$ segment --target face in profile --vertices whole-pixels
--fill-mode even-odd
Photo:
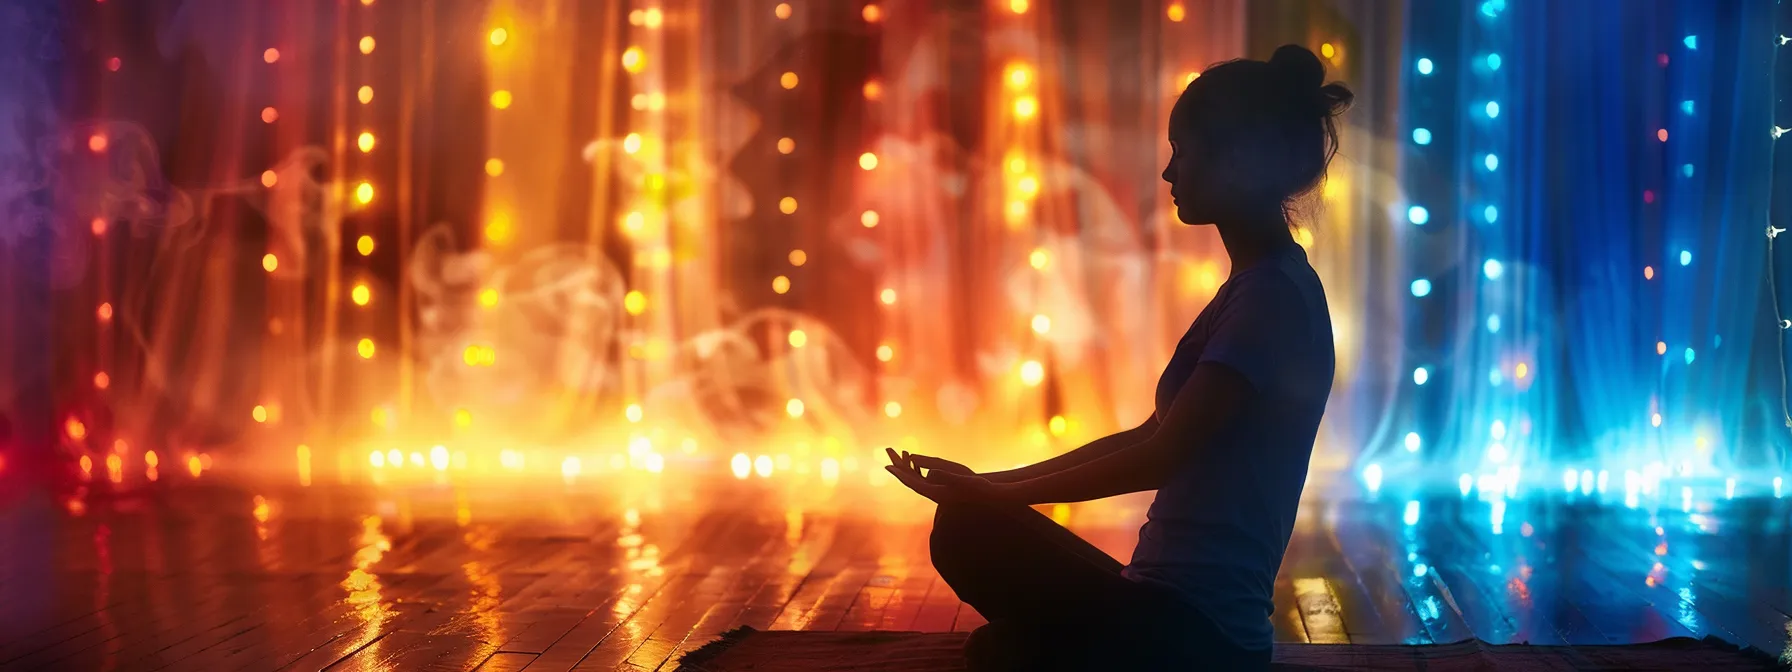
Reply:
[[[1217,182],[1210,174],[1210,167],[1194,138],[1182,137],[1172,131],[1170,139],[1172,154],[1161,177],[1170,185],[1170,193],[1177,217],[1180,222],[1191,225],[1211,224],[1215,219],[1218,198],[1210,192],[1211,186]]]

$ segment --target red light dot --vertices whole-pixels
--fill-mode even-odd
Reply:
[[[101,236],[105,234],[108,228],[107,219],[97,217],[91,220],[90,225],[93,234],[97,236]]]
[[[1657,60],[1659,66],[1664,67],[1668,66],[1669,62],[1669,58],[1668,54],[1664,53],[1659,53]]]
[[[1652,190],[1645,190],[1643,197],[1644,202],[1651,204],[1655,201],[1655,196]]]
[[[109,71],[116,72],[120,70],[122,63],[121,59],[117,57],[111,57],[106,64]]]
[[[1666,142],[1668,138],[1668,131],[1664,128],[1662,129],[1658,129],[1657,136],[1658,140],[1662,142]]]
[[[102,134],[96,134],[89,137],[89,149],[96,153],[104,152],[108,145],[108,140],[106,136]]]

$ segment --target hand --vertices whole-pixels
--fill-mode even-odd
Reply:
[[[886,454],[893,463],[885,468],[907,487],[937,503],[958,502],[988,502],[1001,501],[1005,494],[1003,487],[973,473],[969,469],[955,463],[925,456],[913,456],[906,453],[899,454],[892,449],[886,448]],[[930,470],[924,477],[916,465],[923,463],[936,463],[944,466],[926,467]],[[913,461],[914,457],[921,457],[920,462]]]

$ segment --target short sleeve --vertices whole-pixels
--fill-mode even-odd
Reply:
[[[1224,364],[1244,376],[1258,392],[1276,390],[1292,376],[1298,376],[1300,367],[1310,360],[1313,326],[1306,298],[1298,284],[1282,273],[1268,272],[1239,277],[1221,309],[1200,357],[1200,361]]]

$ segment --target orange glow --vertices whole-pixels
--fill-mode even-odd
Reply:
[[[108,146],[108,137],[102,134],[95,134],[89,137],[88,145],[90,150],[95,153],[104,152]]]
[[[788,155],[794,151],[795,146],[794,139],[787,137],[783,137],[778,140],[777,144],[777,148],[780,153]]]
[[[101,303],[96,312],[98,319],[102,322],[109,322],[113,316],[113,306],[109,303]]]
[[[880,345],[876,351],[876,356],[879,361],[888,362],[893,359],[893,349],[891,346],[886,344],[887,345]]]
[[[873,228],[877,226],[880,220],[879,214],[873,210],[865,210],[860,217],[860,223],[866,228]]]
[[[87,455],[81,455],[78,461],[79,466],[84,476],[90,476],[93,466],[93,462],[91,457]]]
[[[1655,273],[1652,266],[1645,266],[1644,273],[1645,280],[1649,280],[1653,279]]]
[[[356,248],[358,252],[361,256],[370,256],[374,250],[374,241],[372,237],[368,235],[362,235],[357,239]]]
[[[772,282],[773,291],[777,294],[784,294],[788,292],[790,288],[790,281],[786,276],[780,275],[775,277]]]
[[[258,423],[265,423],[268,419],[268,413],[266,407],[259,404],[253,407],[251,414],[253,420]]]
[[[803,348],[807,341],[806,333],[799,329],[789,331],[787,341],[792,348]]]
[[[641,72],[645,67],[645,57],[644,53],[640,47],[632,46],[625,49],[621,57],[621,64],[624,69],[631,74]]]
[[[894,289],[890,288],[885,288],[880,292],[879,299],[881,302],[887,305],[893,305],[896,301],[896,293]]]
[[[1658,355],[1665,355],[1667,348],[1667,344],[1662,341],[1658,341],[1656,347],[1656,351]]]
[[[1182,22],[1186,16],[1186,10],[1180,2],[1176,2],[1169,5],[1166,11],[1166,16],[1170,22]]]
[[[774,9],[774,15],[781,20],[788,19],[792,14],[792,6],[788,3],[779,3]]]
[[[363,131],[357,138],[357,147],[361,152],[366,153],[371,152],[375,145],[376,140],[374,135],[370,132]]]
[[[375,47],[375,39],[371,36],[364,36],[359,41],[358,45],[359,49],[362,54],[371,54]]]
[[[859,166],[863,169],[868,171],[876,168],[878,164],[878,160],[875,154],[870,152],[865,152],[859,158]]]
[[[65,424],[65,430],[67,434],[71,439],[80,440],[85,438],[87,434],[85,426],[79,419],[70,416]]]
[[[882,88],[881,83],[877,80],[873,79],[865,83],[863,87],[863,94],[866,99],[871,100],[877,100],[881,99],[882,93]]]
[[[115,483],[123,482],[123,462],[122,457],[116,454],[111,454],[106,457],[106,465],[109,480]]]
[[[1038,112],[1038,102],[1033,96],[1023,96],[1015,100],[1014,107],[1014,112],[1017,117],[1023,119],[1027,119],[1032,117]]]
[[[366,306],[370,302],[371,296],[370,288],[364,284],[356,284],[351,291],[351,299],[357,306]]]
[[[187,469],[192,476],[196,477],[200,476],[203,469],[203,465],[199,456],[189,456],[186,462]]]
[[[108,389],[110,381],[107,373],[102,371],[95,374],[93,378],[94,386],[98,389]]]
[[[371,86],[363,85],[357,91],[357,99],[362,104],[369,104],[373,98],[373,90]]]
[[[96,217],[90,222],[90,229],[95,236],[103,236],[106,232],[108,228],[107,222],[104,218]]]
[[[882,17],[882,12],[880,7],[874,3],[869,3],[863,8],[861,13],[864,20],[869,23],[877,23],[881,21]]]
[[[491,158],[486,161],[485,166],[485,172],[490,176],[496,177],[502,175],[505,167],[503,161],[496,158]]]
[[[792,250],[788,256],[790,263],[794,266],[802,266],[806,263],[807,257],[806,253],[802,250],[798,249],[796,250]]]
[[[375,345],[371,338],[361,338],[357,345],[357,351],[360,356],[365,359],[370,359],[374,357],[375,353]]]
[[[1659,130],[1658,128],[1657,137],[1660,142],[1666,142],[1668,138],[1668,131],[1664,128]]]
[[[1008,69],[1006,79],[1009,86],[1016,89],[1022,89],[1028,86],[1031,80],[1031,72],[1029,67],[1024,64],[1012,64]]]
[[[1010,0],[1009,5],[1010,10],[1016,14],[1023,14],[1027,12],[1029,8],[1029,4],[1028,0]]]
[[[500,46],[506,43],[508,36],[508,32],[505,28],[499,27],[492,30],[489,35],[489,41],[494,46]]]
[[[780,211],[785,214],[794,214],[798,208],[796,198],[788,196],[780,199],[779,206]]]
[[[780,76],[780,85],[785,89],[793,89],[798,85],[799,79],[796,73],[787,71]]]
[[[262,260],[262,265],[265,271],[271,273],[278,269],[278,258],[272,253],[266,253]]]
[[[278,177],[274,170],[266,170],[261,175],[261,183],[264,187],[271,188],[277,185]]]
[[[271,64],[277,62],[280,57],[280,52],[274,48],[268,48],[263,53],[263,60],[267,63]]]
[[[1334,58],[1336,55],[1336,48],[1332,43],[1328,42],[1321,44],[1320,54],[1323,58],[1330,59]]]
[[[159,458],[157,454],[154,450],[145,451],[144,460],[146,467],[152,470],[156,468],[159,464]]]
[[[364,181],[357,185],[354,192],[356,201],[364,205],[369,203],[373,200],[374,192],[372,185]]]
[[[509,108],[513,101],[513,96],[508,90],[498,90],[491,94],[490,101],[493,107],[501,110]]]

